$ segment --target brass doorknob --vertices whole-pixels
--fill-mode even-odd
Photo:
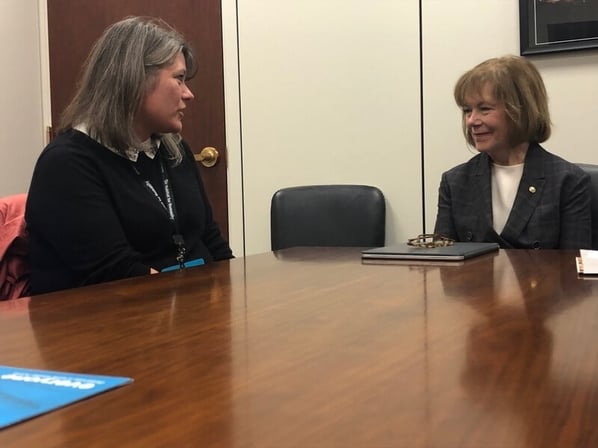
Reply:
[[[217,163],[219,155],[218,151],[213,147],[204,147],[199,154],[193,154],[196,161],[201,163],[206,167],[213,167]]]

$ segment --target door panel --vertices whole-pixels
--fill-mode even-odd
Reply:
[[[47,0],[48,17],[52,122],[54,126],[58,125],[60,115],[72,97],[83,64],[93,44],[107,26],[129,15],[139,15],[160,17],[181,32],[192,45],[199,63],[199,70],[195,78],[189,81],[189,85],[196,99],[190,103],[185,115],[183,135],[195,153],[208,146],[217,148],[220,155],[218,163],[214,167],[206,168],[198,163],[215,216],[224,236],[228,239],[228,214],[223,73],[221,7],[220,0],[84,0]]]

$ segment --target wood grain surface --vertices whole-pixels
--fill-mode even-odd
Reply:
[[[133,383],[0,431],[0,447],[301,447],[513,448],[598,447],[598,281],[577,278],[573,251],[504,250],[453,265],[362,264],[357,248],[294,248],[170,273],[144,277],[0,303],[0,364],[31,368],[133,377]]]

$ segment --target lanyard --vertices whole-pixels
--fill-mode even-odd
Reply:
[[[162,159],[159,158],[162,181],[163,181],[166,205],[154,187],[149,180],[145,179],[143,183],[146,188],[155,198],[167,213],[171,222],[173,223],[174,231],[172,238],[173,242],[177,250],[177,254],[176,259],[181,269],[185,269],[184,258],[186,250],[184,239],[179,230],[173,192],[171,188],[169,178]],[[140,178],[141,174],[136,166],[132,165],[133,169]]]

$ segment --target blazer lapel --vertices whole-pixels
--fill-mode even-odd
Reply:
[[[501,235],[505,240],[515,240],[520,236],[537,206],[544,190],[545,180],[544,168],[541,157],[541,151],[537,144],[531,144],[526,155],[524,170],[518,189],[514,203],[506,224]]]

